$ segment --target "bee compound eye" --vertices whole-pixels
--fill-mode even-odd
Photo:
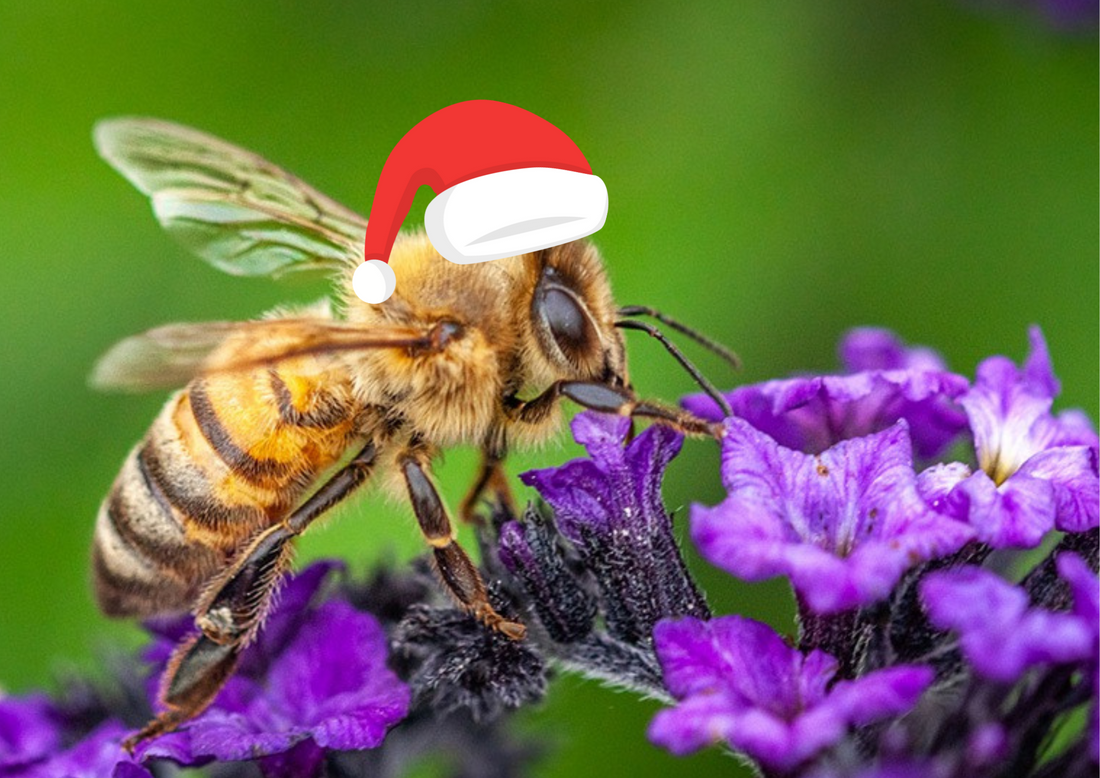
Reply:
[[[566,353],[575,353],[586,345],[588,338],[588,325],[587,318],[571,295],[567,292],[557,288],[549,288],[544,294],[541,305],[542,316],[554,338]]]

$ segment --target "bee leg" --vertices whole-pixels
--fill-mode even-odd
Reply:
[[[292,549],[290,541],[303,532],[317,519],[361,485],[370,476],[376,457],[376,447],[369,442],[347,465],[335,474],[282,522],[259,533],[237,556],[236,560],[210,584],[195,609],[196,623],[207,637],[216,643],[247,642],[257,624],[262,622],[271,601],[271,595],[289,562]]]
[[[261,625],[271,602],[271,597],[290,559],[292,548],[290,541],[367,479],[375,461],[375,446],[370,443],[281,523],[259,533],[238,555],[236,560],[210,584],[196,607],[196,624],[202,632],[182,642],[172,655],[163,678],[159,698],[166,710],[123,744],[129,751],[145,740],[171,731],[200,713],[211,703],[235,669],[239,655]]]
[[[485,585],[477,569],[455,538],[452,525],[437,491],[426,472],[427,463],[420,452],[409,451],[398,459],[420,528],[432,549],[436,565],[442,581],[458,602],[485,625],[515,640],[523,639],[527,629],[521,623],[505,619],[489,603]]]
[[[137,733],[123,741],[122,745],[130,754],[140,742],[171,731],[198,714],[210,704],[235,669],[241,648],[240,643],[226,645],[218,644],[201,634],[184,641],[174,652],[163,679],[159,697],[166,709]]]
[[[459,515],[462,522],[476,524],[481,522],[475,512],[478,502],[486,492],[490,491],[493,495],[510,514],[515,515],[515,503],[502,467],[504,455],[491,448],[487,447],[482,450],[481,466],[478,476],[461,504]]]
[[[559,398],[564,397],[588,409],[630,416],[651,418],[684,434],[720,439],[724,432],[721,424],[706,421],[686,411],[638,399],[628,390],[596,382],[576,381],[558,381],[537,397],[520,405],[514,413],[518,420],[526,422],[539,422]]]

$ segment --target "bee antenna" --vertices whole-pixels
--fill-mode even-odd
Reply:
[[[728,363],[736,370],[740,370],[742,365],[741,361],[738,355],[727,347],[673,318],[649,306],[626,306],[618,309],[618,316],[624,317],[649,316],[668,326],[693,340],[705,348],[716,354]]]
[[[680,350],[677,346],[670,341],[661,331],[651,324],[621,318],[614,323],[617,328],[643,331],[658,340],[673,357],[692,377],[695,381],[718,405],[726,417],[733,415],[727,400],[717,389]]]

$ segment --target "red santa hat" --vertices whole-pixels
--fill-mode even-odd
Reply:
[[[608,200],[606,188],[600,177],[595,176],[580,150],[564,132],[535,114],[504,102],[476,100],[455,104],[435,112],[416,125],[399,141],[383,166],[366,231],[364,262],[353,275],[353,289],[365,302],[380,303],[392,296],[397,278],[387,262],[394,242],[419,186],[428,185],[437,195],[426,210],[425,227],[434,247],[449,261],[464,264],[508,257],[575,240],[599,230],[605,222]]]

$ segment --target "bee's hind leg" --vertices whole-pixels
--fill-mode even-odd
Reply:
[[[170,731],[202,712],[212,701],[233,672],[240,653],[259,629],[270,606],[273,593],[290,561],[292,549],[290,541],[365,481],[371,473],[376,455],[375,446],[370,442],[353,459],[279,524],[262,531],[239,552],[234,562],[211,582],[195,608],[195,622],[202,632],[180,643],[170,659],[163,679],[159,699],[166,709],[134,736],[125,741],[124,745],[129,751],[142,741]]]
[[[421,530],[432,549],[437,569],[443,582],[458,602],[485,625],[515,640],[520,640],[527,634],[523,624],[504,618],[493,608],[488,599],[485,585],[477,569],[457,541],[451,522],[440,497],[428,474],[428,463],[426,453],[414,444],[397,459],[406,482],[415,515]]]
[[[242,646],[241,642],[219,645],[201,633],[188,639],[177,648],[169,662],[159,696],[166,709],[142,728],[139,732],[123,741],[122,745],[129,753],[141,742],[171,731],[200,713],[215,697],[235,669]]]

